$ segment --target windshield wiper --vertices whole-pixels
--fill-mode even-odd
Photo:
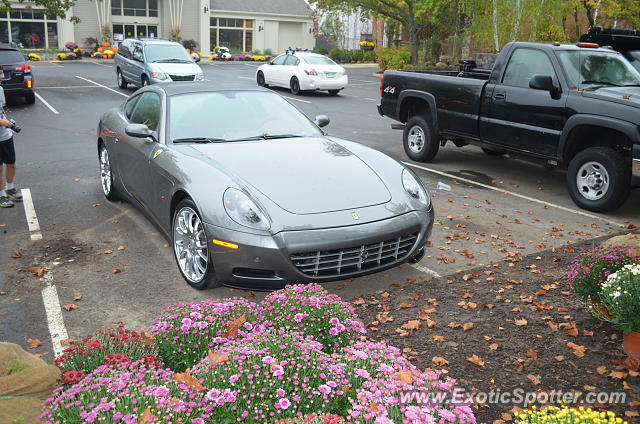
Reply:
[[[204,143],[225,142],[229,140],[219,138],[197,137],[188,137],[186,138],[181,138],[175,139],[171,142],[176,143]]]
[[[288,134],[275,134],[277,135],[261,134],[263,135],[259,135],[250,137],[245,137],[232,140],[228,140],[231,141],[240,141],[261,140],[281,139],[284,138],[296,138],[303,137],[302,135]]]
[[[582,84],[591,84],[608,85],[618,87],[621,85],[606,81],[599,81],[585,80],[587,81],[582,81],[581,85]]]

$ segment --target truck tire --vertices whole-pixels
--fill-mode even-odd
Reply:
[[[579,152],[569,163],[567,178],[568,190],[574,202],[583,209],[596,212],[606,212],[614,210],[621,206],[629,196],[631,185],[631,167],[621,153],[610,148],[604,147],[592,147]]]
[[[439,149],[439,141],[437,138],[430,122],[421,116],[413,116],[406,122],[403,134],[403,143],[405,152],[410,159],[420,162],[429,162],[435,157]]]

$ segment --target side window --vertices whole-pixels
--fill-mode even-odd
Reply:
[[[124,57],[130,59],[131,57],[130,50],[129,52],[129,47],[123,43],[122,43],[117,53]]]
[[[124,109],[125,115],[128,120],[130,120],[135,106],[140,98],[140,96],[136,96],[131,98],[126,102]]]
[[[287,56],[283,54],[273,59],[272,64],[275,65],[283,65]]]
[[[534,49],[520,48],[512,54],[502,81],[506,85],[520,87],[529,88],[529,82],[534,75],[546,75],[555,77],[555,72],[551,63],[547,55],[542,51]]]
[[[133,59],[134,59],[141,62],[144,61],[143,53],[142,50],[142,46],[139,44],[134,44],[132,47],[132,55]]]
[[[136,105],[130,120],[133,123],[143,124],[147,125],[150,130],[155,131],[159,124],[161,108],[160,98],[158,94],[151,92],[147,92],[142,94]]]
[[[300,60],[296,57],[293,55],[288,55],[284,64],[286,66],[296,66],[299,64]]]

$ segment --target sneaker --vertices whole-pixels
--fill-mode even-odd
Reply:
[[[5,196],[0,196],[0,207],[5,208],[9,208],[14,207],[14,203],[9,197]]]
[[[21,202],[23,198],[23,197],[17,189],[13,188],[12,189],[8,189],[4,191],[10,199],[15,202]]]

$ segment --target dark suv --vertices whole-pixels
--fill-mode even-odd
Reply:
[[[0,65],[4,72],[1,84],[7,97],[17,95],[24,96],[27,104],[31,104],[35,103],[35,94],[33,90],[34,81],[30,66],[26,61],[24,56],[17,48],[10,45],[0,43]]]

